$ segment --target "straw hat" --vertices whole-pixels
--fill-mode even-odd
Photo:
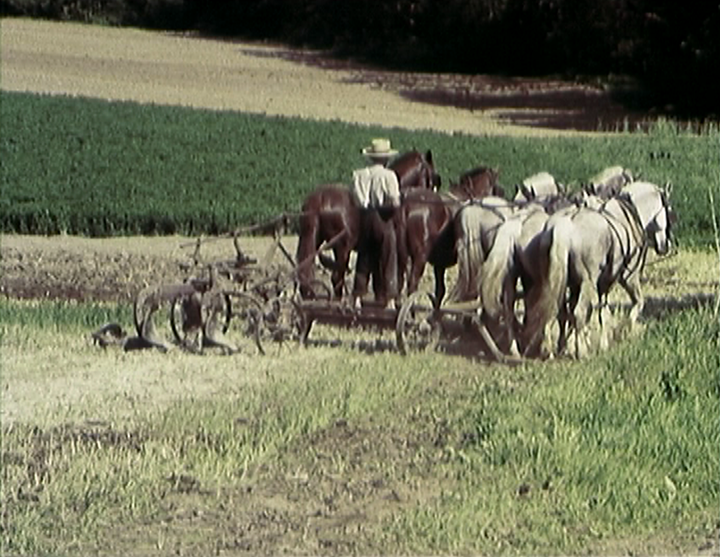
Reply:
[[[385,138],[372,139],[370,146],[362,149],[362,153],[363,155],[372,159],[388,159],[398,154],[398,151],[391,148],[390,140]]]

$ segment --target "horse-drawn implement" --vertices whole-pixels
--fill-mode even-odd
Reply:
[[[134,303],[135,326],[141,346],[153,346],[164,350],[173,344],[198,353],[205,347],[217,347],[227,353],[266,353],[268,343],[308,345],[314,324],[353,329],[393,330],[397,348],[403,354],[443,347],[450,353],[456,347],[503,362],[522,361],[525,356],[543,356],[544,329],[556,317],[561,332],[556,348],[549,348],[549,354],[564,349],[568,325],[576,331],[576,356],[580,353],[578,338],[591,313],[591,298],[597,293],[602,308],[610,285],[617,280],[631,295],[633,321],[643,304],[638,279],[649,244],[661,254],[666,252],[672,218],[666,191],[646,182],[629,185],[607,200],[562,196],[555,183],[535,182],[525,189],[533,199],[513,202],[491,195],[494,178],[490,169],[479,169],[483,189],[465,199],[443,197],[429,189],[406,191],[401,211],[403,245],[398,248],[400,274],[409,269],[408,289],[394,306],[381,296],[371,300],[349,291],[343,278],[349,267],[349,254],[357,231],[345,222],[324,221],[316,215],[339,214],[336,198],[314,209],[309,203],[303,206],[296,258],[284,247],[281,236],[290,217],[286,214],[261,227],[272,227],[274,241],[261,261],[248,256],[240,247],[238,234],[231,235],[235,256],[229,260],[203,261],[200,247],[209,240],[198,239],[184,280],[142,288]],[[554,261],[555,251],[581,249],[570,243],[582,237],[580,229],[565,237],[558,233],[580,219],[599,223],[597,238],[604,234],[616,260],[607,272],[609,283],[576,284],[575,275],[548,272],[568,265]],[[435,294],[419,292],[418,283],[426,263],[432,264],[435,274]],[[457,276],[451,294],[445,299],[444,271],[457,265]],[[170,315],[163,330],[155,318],[162,308]],[[285,257],[282,266],[272,262],[278,251]],[[605,263],[609,256],[603,251],[592,256]],[[325,269],[325,280],[315,279],[317,269]],[[460,191],[470,191],[468,181]]]
[[[303,330],[294,295],[295,283],[294,269],[274,262],[274,254],[279,251],[294,266],[293,258],[281,241],[281,225],[274,232],[274,241],[261,261],[249,256],[241,249],[237,233],[231,236],[235,253],[231,260],[202,261],[201,246],[208,241],[200,238],[193,244],[195,248],[191,263],[182,266],[189,275],[185,280],[168,284],[150,285],[140,290],[134,301],[134,323],[138,335],[147,345],[166,350],[172,343],[197,353],[207,346],[218,347],[229,354],[239,351],[247,352],[253,348],[260,353],[265,353],[265,343],[269,341],[281,342],[297,340]],[[161,309],[167,309],[169,317],[165,327],[155,319]],[[281,217],[273,223],[283,222]]]

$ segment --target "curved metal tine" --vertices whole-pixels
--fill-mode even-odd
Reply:
[[[474,320],[480,334],[490,350],[494,358],[499,362],[505,362],[506,356],[500,350],[485,325],[480,317],[475,317]]]

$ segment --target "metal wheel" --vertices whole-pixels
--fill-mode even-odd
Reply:
[[[173,298],[170,303],[170,324],[175,341],[181,346],[193,352],[201,352],[204,345],[214,345],[207,341],[204,327],[208,318],[209,300],[203,300],[203,295],[198,292],[188,295],[179,295]],[[219,333],[225,334],[229,330],[231,315],[231,307],[229,298],[226,294],[216,293],[205,295],[212,297],[212,306],[222,303],[224,307],[219,311],[213,310],[213,317],[216,321],[213,326],[217,329],[220,325]],[[213,334],[218,331],[212,330]]]
[[[286,295],[281,295],[268,300],[263,307],[263,319],[264,325],[262,333],[263,341],[267,340],[280,344],[289,343],[300,343],[304,341],[306,326],[306,319],[301,307],[295,297]]]
[[[164,352],[172,346],[172,335],[165,318],[157,320],[157,314],[166,301],[162,297],[162,287],[149,286],[142,289],[135,298],[133,305],[133,317],[137,338],[134,344],[135,349],[140,348],[156,348]]]
[[[159,309],[155,300],[155,293],[158,287],[150,286],[146,286],[145,288],[141,289],[134,299],[133,308],[134,325],[138,336],[142,337],[145,320],[149,317],[149,315]]]
[[[205,346],[218,346],[231,353],[238,352],[251,355],[255,353],[265,354],[263,343],[264,330],[263,305],[256,297],[251,294],[240,292],[212,292],[203,296],[203,342]]]
[[[414,292],[403,304],[398,314],[396,325],[396,340],[399,351],[404,355],[414,352],[435,350],[439,342],[441,330],[439,316],[433,305],[431,295],[426,293]]]

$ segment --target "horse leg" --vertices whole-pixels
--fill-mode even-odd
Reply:
[[[572,309],[572,319],[575,331],[575,352],[574,356],[579,359],[587,353],[588,349],[586,329],[592,313],[592,294],[594,290],[594,282],[587,277],[581,283],[577,304]]]
[[[436,264],[433,268],[435,280],[435,298],[434,303],[435,309],[439,309],[442,301],[446,293],[445,274],[446,269],[443,265]]]
[[[345,275],[348,267],[351,250],[350,246],[344,243],[342,243],[335,248],[334,251],[336,265],[332,273],[331,278],[333,287],[334,295],[337,300],[341,300],[343,296],[345,287]]]
[[[366,243],[358,249],[354,281],[353,290],[353,296],[356,307],[359,303],[359,300],[367,293],[369,276],[372,269],[371,259],[367,243]]]
[[[402,291],[408,266],[408,261],[410,258],[406,216],[403,210],[398,210],[397,219],[395,224],[396,228],[397,246],[397,257],[398,261],[397,274],[398,272],[397,282],[399,290]],[[409,286],[411,276],[409,273],[408,278],[408,282],[407,295],[411,293]]]
[[[634,273],[629,279],[621,278],[618,281],[623,288],[627,293],[631,299],[630,320],[631,329],[634,327],[644,307],[644,299],[640,284],[639,273]]]
[[[394,306],[399,297],[398,268],[397,232],[394,219],[390,219],[384,223],[381,254],[383,271],[382,272],[382,280],[385,291],[385,302]]]
[[[300,218],[300,225],[299,240],[296,255],[297,275],[301,296],[305,299],[312,298],[314,294],[311,284],[314,276],[315,255],[319,246],[318,235],[318,217],[313,215],[303,214]]]
[[[411,267],[408,279],[408,294],[415,292],[417,290],[427,262],[427,256],[424,250],[416,250],[411,259]]]
[[[511,271],[508,274],[505,279],[503,291],[503,307],[505,323],[508,337],[508,352],[514,356],[519,356],[520,352],[518,346],[516,332],[519,328],[519,324],[515,312],[517,274]]]

